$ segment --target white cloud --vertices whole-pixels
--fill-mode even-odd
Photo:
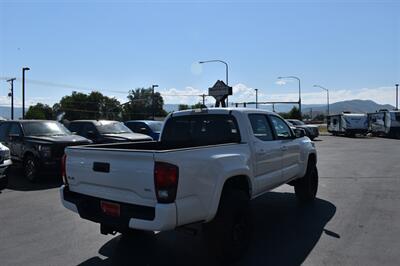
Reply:
[[[170,104],[194,104],[202,101],[202,99],[200,95],[204,94],[203,93],[207,95],[209,91],[202,90],[189,86],[186,87],[182,89],[171,88],[166,90],[163,90],[159,91],[161,94],[163,98],[165,103]],[[211,103],[210,101],[210,97],[206,97],[207,103]]]
[[[392,87],[378,87],[376,88],[346,89],[330,90],[330,102],[332,103],[340,101],[357,99],[368,100],[372,100],[381,104],[395,104],[395,89]],[[165,103],[176,104],[193,104],[201,101],[200,95],[204,93],[207,94],[207,91],[188,86],[188,87],[181,89],[172,88],[161,92],[163,96]],[[255,101],[255,90],[253,88],[241,83],[240,83],[233,86],[233,95],[229,97],[229,102],[250,102]],[[264,90],[260,89],[258,92],[258,101],[298,101],[298,93],[294,92],[290,93],[275,93],[268,90]],[[310,92],[302,92],[302,103],[307,104],[326,104],[326,92],[317,90]],[[206,97],[208,103],[213,103],[215,100],[211,97]]]
[[[395,105],[395,89],[392,87],[378,87],[376,88],[344,89],[330,90],[330,102],[332,103],[340,101],[356,99],[371,100],[381,104],[390,104]],[[190,86],[181,89],[173,88],[158,91],[162,94],[165,103],[170,104],[194,104],[202,101],[202,94],[208,94],[208,89],[201,89]],[[233,95],[229,97],[229,103],[240,102],[251,102],[255,101],[255,89],[241,83],[239,83],[233,86]],[[269,89],[259,89],[258,94],[258,99],[260,102],[265,101],[298,101],[298,93],[294,92],[288,93],[281,92],[277,93]],[[302,103],[307,104],[326,104],[326,92],[315,89],[314,91],[310,91],[302,92]],[[59,101],[59,99],[55,100],[49,97],[35,97],[27,99],[27,106],[35,104],[39,102],[52,106],[54,103]],[[6,96],[0,96],[0,106],[10,106],[11,99]],[[14,97],[14,104],[17,108],[22,106],[22,100],[18,97]],[[213,97],[206,97],[206,104],[214,104]],[[126,102],[127,98],[115,97],[122,103]],[[111,94],[109,96],[111,97],[116,96]]]
[[[282,79],[278,79],[275,83],[275,84],[280,85],[285,85],[287,82],[286,81]]]

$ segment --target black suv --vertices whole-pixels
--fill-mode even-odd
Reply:
[[[105,120],[76,120],[70,122],[67,126],[70,131],[82,136],[91,140],[96,144],[111,143],[135,141],[148,141],[153,139],[145,134],[134,133],[127,127],[122,123],[117,121]]]
[[[0,141],[10,149],[11,157],[12,161],[16,163],[22,163],[24,170],[24,174],[27,179],[34,182],[38,177],[39,170],[50,169],[58,169],[60,165],[61,159],[64,153],[64,148],[68,146],[90,144],[91,141],[83,137],[74,135],[61,124],[55,121],[43,120],[21,120],[17,121],[6,121],[0,123]]]

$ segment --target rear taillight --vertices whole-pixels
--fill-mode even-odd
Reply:
[[[65,153],[62,157],[61,162],[61,174],[64,185],[68,185],[68,181],[66,175],[66,159],[67,157]]]
[[[174,202],[176,197],[177,189],[179,174],[179,168],[175,165],[163,162],[155,162],[154,173],[155,188],[157,199],[159,203],[170,203]]]

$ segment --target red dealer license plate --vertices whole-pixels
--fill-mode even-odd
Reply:
[[[115,217],[119,217],[120,215],[120,204],[116,203],[109,202],[105,201],[101,201],[100,204],[102,212],[107,215]]]

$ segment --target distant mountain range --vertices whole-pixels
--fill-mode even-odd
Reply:
[[[377,111],[381,109],[386,109],[391,110],[395,108],[394,106],[387,104],[379,104],[371,100],[349,100],[347,101],[343,101],[332,103],[330,105],[330,114],[335,114],[340,113],[346,111],[354,113],[368,113]],[[313,116],[322,113],[326,113],[327,108],[327,104],[302,104],[302,113],[313,113]],[[275,104],[274,108],[276,112],[289,112],[293,107],[298,105],[284,104]],[[164,109],[168,112],[174,111],[178,110],[178,104],[165,104]],[[259,108],[265,109],[271,111],[273,107],[270,105],[259,105]],[[255,108],[255,105],[246,105],[250,108]]]
[[[7,106],[0,106],[0,117],[2,117],[6,119],[10,119],[11,117],[11,108]],[[22,108],[20,107],[14,107],[14,119],[17,119],[22,117]]]
[[[371,100],[351,100],[347,101],[343,101],[337,102],[330,104],[330,114],[335,114],[340,113],[344,111],[348,111],[354,113],[368,113],[377,111],[380,109],[386,109],[391,110],[395,108],[394,106],[387,104],[379,104]],[[312,112],[313,116],[322,113],[326,113],[327,104],[302,104],[302,111],[304,114],[308,114]],[[293,106],[289,104],[278,104],[274,106],[276,112],[289,112]],[[11,115],[10,112],[10,107],[4,106],[0,106],[0,116],[10,120]],[[168,112],[177,111],[179,104],[165,104],[164,109]],[[22,117],[22,107],[14,107],[14,118],[18,119],[18,118]],[[272,111],[272,105],[259,105],[259,109],[260,108]],[[255,108],[255,105],[246,105],[250,108]]]
[[[393,110],[395,107],[391,105],[387,104],[379,104],[371,100],[350,100],[348,101],[343,101],[330,104],[330,114],[337,114],[342,112],[347,111],[354,113],[368,113],[375,112],[381,109]],[[306,106],[303,108],[303,112],[306,113],[311,111],[311,108],[313,113],[316,112],[326,112],[327,106],[325,105],[320,105],[318,106],[308,107]]]

